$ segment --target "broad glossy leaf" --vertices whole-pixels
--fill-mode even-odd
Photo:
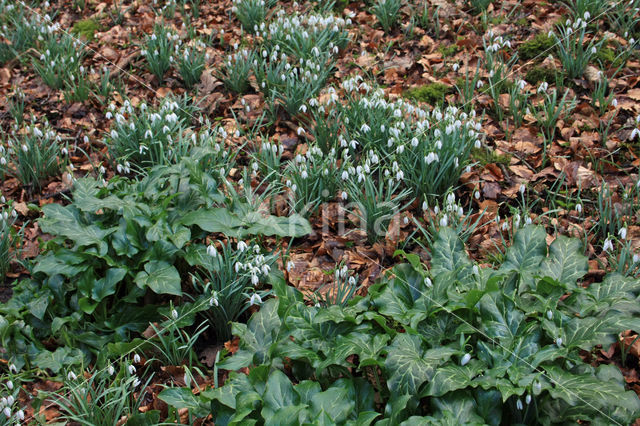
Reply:
[[[340,336],[337,340],[337,345],[335,349],[336,358],[343,360],[352,355],[358,355],[359,363],[359,367],[374,365],[382,365],[383,362],[380,356],[381,352],[385,349],[390,337],[385,334],[375,334],[359,332],[354,332],[344,336]]]
[[[463,245],[455,231],[448,227],[444,227],[438,232],[437,237],[432,249],[431,274],[436,277],[442,273],[449,272],[453,272],[459,281],[464,281],[472,272],[472,264],[467,255]]]
[[[156,294],[170,294],[179,296],[182,295],[181,288],[181,281],[179,273],[175,267],[164,261],[153,260],[144,264],[144,271],[140,271],[135,278],[135,282],[139,287],[143,289],[147,287],[151,288]]]
[[[91,296],[95,301],[100,301],[116,292],[116,285],[125,277],[127,270],[123,268],[109,268],[104,277],[96,281],[92,289]]]
[[[103,229],[95,225],[85,225],[80,221],[78,210],[72,206],[62,206],[56,203],[52,203],[42,207],[44,217],[40,219],[39,223],[43,231],[50,234],[63,236],[80,246],[87,246],[96,245],[99,249],[101,255],[106,254],[108,247],[106,241],[106,237],[112,233],[115,232],[116,228]]]
[[[279,370],[274,370],[270,375],[267,381],[263,398],[263,403],[262,416],[267,420],[273,416],[275,412],[285,407],[297,405],[299,402],[298,394],[295,393],[293,386],[290,380],[284,373]]]
[[[346,421],[347,417],[353,410],[355,406],[355,401],[348,399],[348,390],[344,387],[336,386],[334,385],[325,391],[313,395],[310,402],[313,414],[318,414],[322,412],[326,413],[331,419],[334,425]]]
[[[74,182],[73,193],[73,205],[84,212],[90,213],[94,213],[101,209],[118,210],[122,205],[122,200],[115,196],[111,195],[104,198],[99,198],[100,190],[98,183],[95,179],[85,178],[81,178]]]
[[[58,374],[62,368],[69,366],[82,364],[84,358],[81,349],[72,349],[65,346],[57,348],[54,352],[43,350],[35,357],[34,362],[38,368],[51,370],[54,374]]]
[[[540,267],[539,275],[543,277],[548,276],[560,282],[573,286],[588,272],[588,260],[582,253],[582,243],[577,239],[570,238],[563,236],[558,236],[549,247],[549,255],[543,262]]]
[[[433,349],[425,350],[422,345],[422,340],[418,335],[398,334],[388,348],[388,354],[385,364],[388,380],[387,384],[391,392],[400,394],[404,393],[415,394],[418,392],[421,385],[432,378],[437,366],[448,360],[453,355],[458,353],[457,350],[444,346]]]
[[[180,222],[184,225],[189,226],[196,225],[205,231],[210,232],[219,232],[229,236],[237,237],[241,238],[244,234],[244,224],[242,220],[226,208],[212,208],[210,209],[202,209],[186,214]]]
[[[200,398],[192,393],[190,388],[166,388],[158,394],[158,398],[160,399],[169,405],[177,409],[181,409],[185,408],[189,410],[190,414],[199,417],[203,417],[207,415],[209,410],[209,407],[201,402]]]
[[[483,371],[484,366],[482,362],[475,360],[464,366],[457,365],[451,363],[437,368],[434,375],[428,385],[426,389],[421,396],[433,396],[438,397],[444,395],[449,392],[473,386],[473,379]]]
[[[516,232],[512,246],[507,250],[506,259],[499,271],[504,273],[514,271],[523,276],[530,276],[538,273],[540,264],[547,254],[546,233],[542,227],[529,225]]]
[[[485,424],[484,420],[477,414],[476,407],[476,402],[471,393],[466,391],[456,391],[439,398],[432,398],[432,407],[435,412],[434,417],[448,419],[455,419],[456,424]]]
[[[269,236],[273,235],[285,237],[302,237],[311,233],[312,229],[308,220],[298,214],[294,214],[288,217],[280,217],[272,215],[263,216],[256,212],[257,217],[245,217],[245,221],[251,226],[245,231],[245,235],[264,235]]]

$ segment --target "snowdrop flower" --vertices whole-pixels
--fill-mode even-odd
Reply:
[[[634,264],[640,262],[640,255],[638,254],[634,254],[632,260]]]
[[[214,245],[213,244],[209,244],[211,245],[208,245],[207,250],[206,249],[208,255],[215,258],[218,254],[216,249]]]
[[[134,353],[133,362],[136,363],[140,363],[141,361],[141,360],[140,356],[136,353],[135,355]]]
[[[518,410],[523,410],[523,405],[521,400],[519,398],[516,403],[516,406]]]
[[[424,279],[424,283],[427,288],[432,288],[433,286],[431,279],[429,277],[425,277]]]
[[[553,312],[550,310],[548,310],[546,314],[546,315],[548,319],[548,320],[552,320],[553,318]]]
[[[67,379],[70,380],[76,380],[77,378],[76,374],[72,371],[69,371],[67,375]]]
[[[582,212],[582,206],[579,202],[576,206],[576,212],[577,210],[578,214],[581,214]]]
[[[471,359],[471,354],[467,353],[465,353],[465,354],[462,358],[460,364],[461,366],[465,366]]]
[[[301,134],[306,133],[304,129],[302,127],[298,127],[297,132],[298,135],[303,135]]]
[[[525,190],[525,185],[523,184],[521,184],[519,188],[519,190],[520,194],[524,194]]]
[[[480,88],[484,86],[484,84],[482,80],[479,80],[476,85],[478,89],[479,88]]]
[[[622,227],[619,231],[618,234],[622,240],[625,240],[627,235],[627,231],[626,227]]]
[[[341,176],[342,180],[347,180],[349,177],[349,175],[347,171],[343,171]]]
[[[132,375],[136,373],[136,369],[135,366],[131,365],[129,365],[128,368],[129,373]]]
[[[255,293],[253,293],[250,298],[249,302],[250,306],[256,305],[260,305],[262,302],[262,300],[259,294]]]
[[[613,246],[612,241],[608,238],[604,241],[603,248],[603,252],[611,251],[613,250]]]
[[[441,227],[446,227],[448,224],[448,219],[446,215],[444,215],[440,220],[439,222]]]
[[[10,407],[5,407],[3,410],[3,412],[7,418],[10,418],[12,413],[11,414],[11,410]]]
[[[12,390],[14,386],[12,381],[8,380],[10,381],[7,381],[6,385],[9,390]]]
[[[542,82],[538,88],[537,91],[539,93],[543,93],[547,92],[548,88],[548,83],[546,82]]]
[[[20,420],[24,420],[25,417],[24,412],[23,410],[19,410],[16,414],[16,417]]]
[[[27,153],[29,150],[26,144],[23,144],[22,147],[21,146],[23,152]]]
[[[19,371],[18,370],[17,368],[14,364],[10,364],[9,367],[9,371],[15,374]]]
[[[537,382],[534,382],[533,387],[535,393],[538,394],[541,392],[542,386],[540,382],[539,381],[535,381]]]
[[[114,369],[113,365],[109,365],[108,369],[107,370],[108,373],[111,377],[115,372],[115,367]]]
[[[558,347],[561,347],[563,343],[563,339],[560,337],[558,337],[555,342]]]
[[[629,139],[632,140],[633,140],[637,137],[640,136],[640,130],[638,128],[634,128],[632,131]]]
[[[341,199],[346,201],[348,197],[348,194],[344,191],[342,191],[341,195]]]
[[[172,309],[171,314],[172,318],[175,320],[177,320],[179,315],[177,310],[176,309]]]
[[[478,275],[479,275],[479,269],[477,265],[473,265],[472,270],[473,274]]]
[[[243,252],[248,248],[247,244],[243,241],[239,241],[237,247],[238,251]]]

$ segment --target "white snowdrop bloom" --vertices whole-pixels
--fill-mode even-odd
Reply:
[[[612,241],[608,238],[606,239],[605,240],[603,246],[603,252],[611,251],[613,250],[613,246]]]
[[[360,130],[364,133],[368,133],[370,131],[370,127],[365,123],[361,126]]]
[[[553,318],[553,312],[550,310],[549,309],[546,313],[546,315],[548,319],[548,320],[552,320]]]
[[[481,80],[479,80],[476,85],[477,88],[480,88],[484,86],[484,82]]]
[[[308,174],[306,170],[302,170],[301,175],[300,175],[302,179],[304,179],[308,178]]]
[[[560,337],[558,337],[555,342],[558,347],[562,346],[563,342],[563,339]]]
[[[23,152],[27,153],[29,150],[26,144],[23,144],[21,147]]]
[[[16,416],[19,420],[23,420],[25,419],[25,415],[23,410],[18,410],[16,414]]]
[[[531,225],[532,223],[532,219],[529,217],[528,216],[525,220],[525,224],[527,225]]]
[[[347,171],[343,171],[341,175],[342,180],[347,180],[349,177],[349,173]]]
[[[431,279],[429,277],[425,277],[424,280],[424,284],[425,284],[427,288],[432,288],[433,286]]]
[[[523,410],[523,404],[521,400],[519,399],[517,399],[516,404],[517,409],[519,410]]]
[[[462,366],[466,366],[464,365],[468,364],[471,359],[471,355],[468,353],[466,353],[462,358],[460,364]]]
[[[302,127],[298,127],[297,132],[298,135],[302,135],[303,133],[307,133],[306,132]]]
[[[527,394],[525,398],[525,402],[528,406],[531,402],[532,398],[530,394]]]
[[[139,363],[141,362],[141,358],[140,358],[139,354],[135,353],[137,354],[134,354],[133,358],[133,362],[135,363]]]
[[[176,309],[172,309],[171,314],[172,318],[175,320],[177,320],[179,315],[178,311]]]
[[[241,252],[243,252],[247,250],[248,248],[247,244],[243,241],[239,241],[237,245],[237,250]]]
[[[11,411],[10,407],[5,407],[3,410],[3,412],[7,418],[10,418],[12,414]]]
[[[576,207],[576,211],[580,214],[582,211],[582,206],[581,204],[577,204]]]
[[[611,105],[615,108],[617,108],[618,104],[618,102],[616,98],[614,98],[611,103]]]
[[[634,254],[632,260],[634,264],[640,262],[640,255],[638,254]]]
[[[342,191],[341,195],[341,199],[343,200],[347,200],[348,198],[348,193],[347,195],[346,191]]]
[[[110,135],[113,140],[114,139],[118,138],[118,133],[115,129],[110,132]]]
[[[638,128],[634,128],[631,133],[630,137],[629,138],[630,140],[634,140],[636,137],[640,136],[640,130]]]
[[[539,86],[537,90],[538,93],[546,93],[548,89],[548,83],[546,82],[542,82]]]
[[[625,240],[627,235],[627,229],[626,227],[622,227],[618,232],[618,234],[622,240]]]
[[[136,369],[135,366],[131,365],[129,365],[128,368],[129,374],[133,375],[134,374],[136,373]]]
[[[259,294],[257,293],[253,293],[250,298],[249,303],[250,306],[256,305],[260,305],[262,302],[262,300]]]
[[[448,224],[448,219],[446,215],[443,215],[439,222],[441,227],[446,227]]]
[[[473,265],[472,270],[473,274],[478,275],[479,275],[479,269],[477,265]]]
[[[77,378],[76,374],[72,371],[69,371],[67,375],[67,379],[70,380],[76,380]]]
[[[7,381],[6,385],[9,390],[13,390],[14,384],[13,386],[13,382],[9,380],[10,381]]]
[[[596,54],[597,53],[597,49],[594,45],[594,47],[592,47],[591,52],[592,54]]]
[[[108,374],[111,376],[115,373],[115,369],[113,365],[109,365],[108,369],[107,370]]]
[[[9,371],[12,373],[16,374],[18,371],[17,367],[13,363],[9,365]]]
[[[525,190],[526,189],[524,184],[521,184],[519,188],[519,190],[520,194],[524,194]]]
[[[417,147],[419,143],[418,139],[415,137],[413,137],[411,141],[411,145],[414,147]]]

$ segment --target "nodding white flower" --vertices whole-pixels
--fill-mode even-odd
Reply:
[[[553,318],[553,312],[550,310],[548,310],[546,314],[547,318],[550,320],[554,319]]]
[[[422,210],[424,211],[428,210],[428,204],[426,200],[424,202],[423,200],[422,206]]]
[[[70,380],[76,380],[77,378],[76,374],[72,371],[69,371],[67,375],[67,379]]]
[[[538,88],[537,91],[538,93],[542,93],[547,92],[548,88],[548,83],[546,82],[542,82]]]
[[[584,15],[583,16],[583,17],[585,21],[589,19],[591,16],[589,11],[585,11]]]
[[[303,104],[303,105],[300,106],[299,111],[303,112],[304,113],[308,112],[307,111],[307,106]]]
[[[640,262],[640,255],[638,254],[634,254],[632,260],[634,264]]]
[[[462,358],[460,362],[460,365],[463,366],[467,364],[471,359],[471,354],[467,353],[465,353],[465,354]]]
[[[7,381],[6,385],[9,390],[12,390],[14,386],[12,381],[8,380],[10,381]]]
[[[128,368],[129,373],[132,375],[136,373],[136,369],[135,366],[131,365],[129,365]]]
[[[608,238],[604,241],[603,248],[603,252],[611,251],[613,250],[613,246],[612,241]]]
[[[237,245],[237,250],[241,252],[244,252],[248,248],[247,244],[243,241],[239,241]]]
[[[448,225],[448,219],[446,215],[443,215],[439,222],[440,224],[440,226],[445,227]]]
[[[250,306],[256,305],[260,305],[262,302],[262,300],[259,294],[257,293],[253,293],[250,298],[249,302]]]
[[[135,363],[139,363],[141,362],[141,358],[140,358],[139,354],[135,353],[137,354],[134,354],[133,358],[133,362]]]
[[[210,299],[209,304],[211,307],[216,306],[216,307],[219,306],[219,302],[217,298],[217,292],[214,291],[211,298]]]
[[[115,129],[110,132],[110,136],[114,139],[118,138],[118,133]]]
[[[286,269],[288,273],[294,269],[295,269],[295,263],[293,261],[289,260],[286,265]]]
[[[306,132],[302,127],[298,127],[297,132],[298,135],[302,135],[303,133],[307,133]]]
[[[7,164],[7,162],[5,157],[0,157],[0,165],[4,165],[3,166]]]
[[[29,150],[26,144],[23,144],[22,147],[22,151],[26,153],[29,151]]]
[[[484,86],[484,82],[481,80],[479,80],[476,85],[478,89],[479,88],[480,88]]]
[[[640,136],[640,130],[638,128],[634,128],[631,133],[630,137],[629,138],[630,140],[634,140],[636,137]]]
[[[424,284],[425,284],[427,288],[432,288],[433,286],[431,279],[429,277],[425,277],[424,280]]]
[[[136,388],[140,385],[141,381],[136,377],[133,382],[134,388]]]
[[[419,143],[418,139],[415,137],[413,137],[411,141],[411,145],[414,147],[417,147]]]
[[[341,176],[342,180],[347,180],[349,177],[349,173],[347,171],[343,171]]]
[[[528,406],[530,404],[532,399],[530,394],[527,394],[525,398],[525,402]]]
[[[216,256],[217,258],[218,253],[214,245],[212,244],[208,245],[208,246],[206,251],[208,255],[215,258]]]
[[[611,105],[615,108],[617,108],[618,104],[618,102],[616,98],[614,98],[611,103]]]
[[[518,410],[523,410],[523,405],[521,400],[519,398],[516,403],[516,406]]]
[[[524,184],[521,184],[519,188],[519,192],[522,194],[524,194],[525,190],[526,189]]]
[[[361,126],[360,130],[364,133],[368,133],[370,131],[370,127],[365,123]]]
[[[473,274],[478,275],[479,275],[479,269],[477,265],[473,265],[472,270]]]
[[[10,407],[5,407],[3,410],[3,412],[7,418],[10,418],[12,413],[11,414],[11,410]]]
[[[172,309],[171,314],[172,318],[175,320],[177,320],[179,315],[177,310],[176,309]]]
[[[348,197],[348,195],[346,191],[342,191],[341,195],[341,199],[346,201]]]
[[[562,346],[563,342],[563,339],[560,337],[558,337],[555,342],[558,347]]]
[[[457,63],[455,63],[452,67],[453,71],[456,72],[457,72],[459,68],[459,64]]]
[[[254,286],[259,284],[259,279],[257,275],[253,274],[252,273],[251,279],[252,283]]]
[[[592,54],[596,54],[597,52],[597,50],[595,46],[593,48],[592,46],[591,52]]]
[[[25,417],[24,412],[23,410],[18,410],[17,414],[16,412],[16,417],[20,420],[24,420]]]
[[[579,202],[576,206],[576,211],[580,214],[582,211],[582,206]]]
[[[9,367],[9,371],[15,374],[19,371],[18,370],[17,368],[14,364],[10,364]]]
[[[618,234],[622,240],[625,240],[627,235],[627,231],[626,227],[622,227],[618,232]]]
[[[109,365],[108,369],[107,370],[108,373],[111,377],[115,372],[115,367],[114,369],[113,365]]]

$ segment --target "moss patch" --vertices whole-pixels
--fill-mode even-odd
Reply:
[[[439,46],[438,50],[443,56],[444,57],[450,57],[454,55],[460,50],[459,46],[455,44],[452,44],[448,46]]]
[[[450,87],[444,84],[435,82],[437,83],[431,83],[420,87],[412,88],[404,92],[404,97],[417,101],[427,103],[433,105],[443,104],[445,95],[451,91]]]
[[[518,49],[518,53],[522,59],[527,60],[540,57],[541,60],[545,55],[546,56],[545,52],[549,53],[550,49],[555,45],[555,40],[551,37],[546,34],[540,33],[530,40],[520,45]]]
[[[547,68],[540,66],[536,66],[529,70],[525,76],[525,80],[532,85],[536,85],[541,82],[544,81],[550,84],[555,84],[558,82],[562,81],[562,73],[556,70]]]
[[[483,167],[489,164],[502,164],[506,166],[510,164],[511,159],[511,155],[507,154],[501,155],[497,153],[492,149],[477,148],[473,148],[471,154],[474,159]]]
[[[100,29],[99,23],[94,19],[83,19],[85,20],[78,21],[73,25],[72,32],[80,37],[84,38],[88,41],[93,40],[96,31]]]

